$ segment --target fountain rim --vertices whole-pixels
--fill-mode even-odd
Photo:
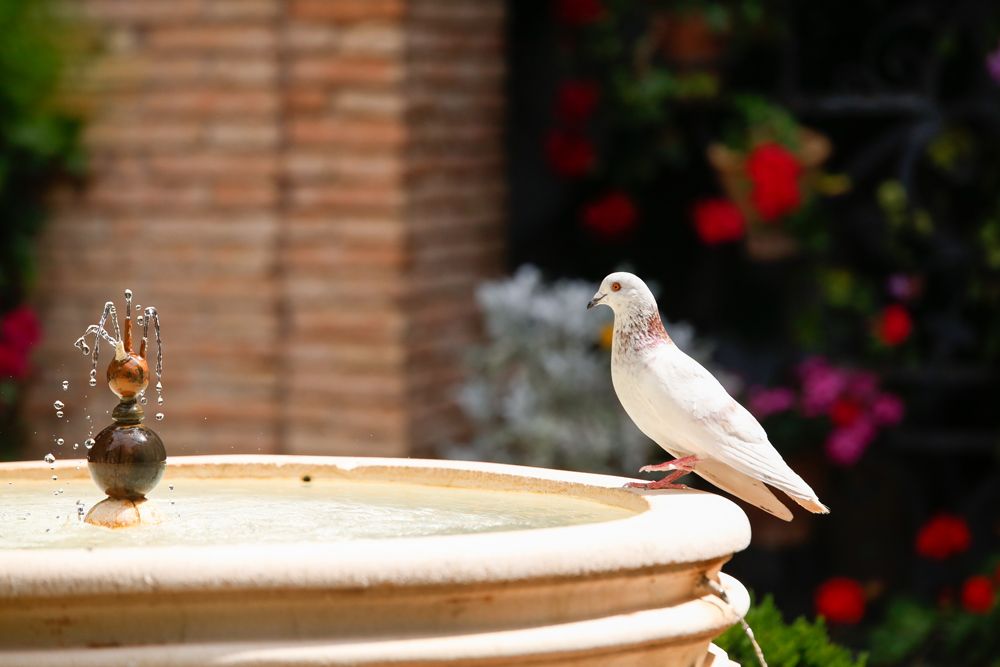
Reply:
[[[192,478],[268,478],[278,474],[299,474],[304,470],[364,481],[397,481],[438,486],[567,494],[637,511],[633,516],[606,521],[549,528],[437,536],[375,539],[330,543],[316,542],[183,546],[17,549],[0,549],[0,601],[64,595],[71,589],[74,595],[143,593],[155,590],[257,589],[278,587],[320,589],[405,585],[491,584],[515,580],[594,576],[626,569],[680,567],[698,562],[724,560],[750,543],[750,527],[745,513],[728,498],[701,491],[636,491],[621,488],[628,478],[485,462],[418,459],[276,455],[210,455],[168,458],[165,480]],[[0,481],[21,480],[32,473],[51,474],[49,465],[40,461],[0,463]],[[80,460],[61,460],[55,465],[61,476],[88,475]],[[114,578],[94,576],[99,572],[116,572]],[[405,547],[404,558],[397,547]]]

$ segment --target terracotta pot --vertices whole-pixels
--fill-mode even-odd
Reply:
[[[736,204],[747,220],[747,249],[751,257],[759,261],[775,261],[796,255],[799,251],[798,242],[781,227],[780,222],[766,223],[761,220],[750,200],[751,184],[747,178],[745,169],[746,155],[717,143],[709,146],[707,153],[708,160],[717,171],[720,185],[728,197]],[[803,201],[807,200],[813,189],[813,185],[820,172],[820,167],[830,155],[832,147],[828,138],[813,130],[802,128],[799,133],[799,145],[794,155],[802,168],[799,180],[799,186]]]

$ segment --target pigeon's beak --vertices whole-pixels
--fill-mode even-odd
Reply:
[[[599,304],[601,300],[605,297],[605,294],[596,294],[590,301],[587,305],[587,309],[590,309]]]

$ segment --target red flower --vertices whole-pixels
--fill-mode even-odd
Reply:
[[[596,160],[595,152],[592,145],[585,137],[559,130],[553,130],[549,135],[545,144],[545,150],[549,163],[555,172],[564,177],[571,178],[583,176],[592,169]]]
[[[865,603],[864,592],[861,586],[856,580],[845,577],[834,577],[821,584],[815,594],[815,605],[817,614],[834,623],[856,624],[864,617]]]
[[[636,207],[628,195],[619,191],[614,191],[587,205],[583,212],[583,225],[600,238],[608,240],[615,240],[624,237],[634,229],[638,215]]]
[[[583,80],[563,82],[557,91],[556,102],[556,114],[560,120],[571,125],[579,124],[587,121],[596,107],[598,99],[598,87],[594,82]]]
[[[0,379],[10,378],[17,379],[21,379],[27,374],[28,368],[28,351],[6,343],[0,343]]]
[[[606,11],[600,0],[556,0],[556,13],[558,18],[562,23],[572,26],[582,26],[598,22],[604,19],[606,15]]]
[[[961,597],[963,606],[969,613],[984,614],[991,610],[995,600],[995,590],[988,576],[978,575],[968,578],[963,584]]]
[[[971,534],[967,524],[962,517],[945,513],[941,513],[930,519],[919,531],[916,540],[915,547],[918,554],[926,558],[942,560],[965,551],[969,548],[971,541]]]
[[[26,306],[21,306],[5,314],[0,328],[0,339],[16,348],[26,351],[35,345],[41,339],[41,328],[37,317],[33,310]]]
[[[912,330],[912,320],[907,310],[899,304],[892,304],[885,307],[876,321],[875,332],[878,339],[884,344],[891,347],[899,345],[910,337]]]
[[[834,424],[841,427],[853,424],[861,415],[863,411],[863,405],[854,399],[842,397],[836,400],[831,407],[829,413],[829,417]]]
[[[695,228],[702,242],[707,245],[713,245],[740,240],[744,236],[745,226],[744,218],[738,208],[731,201],[724,199],[708,199],[696,203],[693,213]]]
[[[747,158],[746,170],[752,184],[751,201],[758,213],[764,221],[773,221],[798,209],[801,203],[798,179],[801,168],[796,159],[786,148],[774,143],[766,143],[755,148]]]

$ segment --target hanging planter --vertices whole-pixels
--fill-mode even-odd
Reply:
[[[782,225],[781,218],[784,211],[761,207],[761,199],[754,196],[755,185],[748,171],[748,161],[756,150],[768,144],[759,141],[754,143],[754,151],[740,152],[720,143],[711,144],[707,151],[707,158],[717,172],[720,185],[726,194],[742,212],[747,222],[746,244],[749,255],[755,260],[764,262],[781,260],[797,255],[799,251],[799,243]],[[827,137],[813,130],[800,128],[797,133],[796,148],[782,150],[792,155],[797,166],[795,176],[795,209],[807,200],[812,193],[821,167],[831,153],[831,143]]]

